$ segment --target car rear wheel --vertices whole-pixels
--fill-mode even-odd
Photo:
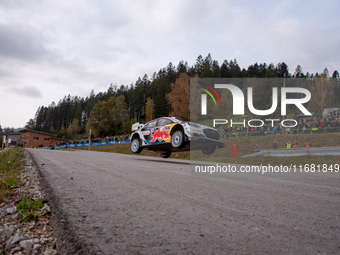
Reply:
[[[178,149],[183,145],[184,138],[183,133],[181,130],[177,130],[172,134],[171,139],[171,144],[173,148]]]
[[[168,152],[161,152],[159,153],[162,158],[169,158],[171,154],[171,151],[166,151]]]
[[[142,151],[142,147],[140,145],[140,139],[136,137],[135,139],[134,137],[131,143],[131,148],[132,152],[138,154]]]
[[[211,146],[213,147],[208,147],[202,148],[202,152],[207,155],[210,155],[214,153],[216,149],[216,146]]]

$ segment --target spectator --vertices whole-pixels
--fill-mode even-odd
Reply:
[[[225,136],[239,136],[246,135],[243,133],[247,133],[247,135],[264,135],[280,133],[292,134],[293,133],[306,133],[333,132],[340,132],[340,113],[338,109],[334,111],[330,112],[326,115],[322,116],[306,117],[298,119],[298,125],[295,127],[283,127],[281,122],[272,123],[272,125],[267,123],[260,127],[250,127],[246,125],[245,127],[239,127],[234,126],[222,127],[222,131]],[[288,125],[292,125],[295,123],[289,121],[285,123]]]
[[[320,123],[320,127],[322,127],[322,129],[325,125],[325,123],[323,119],[321,119]]]
[[[232,145],[233,153],[233,157],[237,157],[236,156],[238,145],[234,144]]]
[[[273,149],[275,149],[275,151],[278,147],[276,139],[273,144]]]
[[[292,148],[292,144],[289,140],[288,143],[286,145],[287,149],[291,149]]]
[[[299,146],[298,147],[298,143],[295,139],[293,143],[293,148],[298,148]]]
[[[311,144],[309,140],[307,139],[305,143],[305,148],[311,148]]]

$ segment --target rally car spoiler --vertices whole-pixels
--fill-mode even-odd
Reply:
[[[139,123],[138,121],[137,123],[133,124],[132,127],[132,131],[136,131],[137,130],[143,126],[145,125]]]

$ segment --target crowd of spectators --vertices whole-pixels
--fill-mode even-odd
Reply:
[[[332,111],[328,114],[324,116],[312,117],[299,117],[296,119],[297,125],[294,127],[284,127],[280,121],[274,121],[274,125],[272,125],[272,121],[267,121],[260,127],[251,127],[247,125],[245,126],[242,124],[237,124],[232,126],[222,126],[218,127],[224,137],[236,136],[259,135],[271,135],[280,133],[281,134],[292,134],[323,133],[340,132],[340,114],[339,110],[335,111]],[[288,121],[284,121],[284,126],[292,126],[296,123]],[[255,122],[251,125],[255,126],[260,124]]]
[[[127,134],[118,136],[117,135],[113,136],[108,136],[104,138],[96,137],[98,138],[91,138],[91,143],[103,143],[124,141],[129,139],[129,134]],[[56,146],[60,146],[72,144],[87,144],[89,143],[89,139],[88,137],[80,140],[69,140],[68,142],[64,141],[60,142],[61,143],[56,144]]]

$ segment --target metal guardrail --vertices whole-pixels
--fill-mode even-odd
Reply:
[[[288,132],[285,130],[274,131],[270,131],[260,130],[256,132],[252,131],[252,132],[237,131],[229,132],[222,132],[222,137],[225,138],[229,137],[250,136],[264,136],[268,135],[285,134],[314,134],[335,133],[340,133],[340,127],[322,127],[324,128],[319,128],[315,130],[311,129],[301,130],[303,129],[292,129]]]
[[[260,152],[250,154],[242,156],[243,157],[254,157],[262,155],[265,156],[280,157],[284,157],[312,155],[325,155],[336,156],[340,155],[340,147],[315,147],[313,148],[300,148],[286,149],[282,149],[272,150],[274,149],[260,151]]]
[[[127,144],[131,143],[131,141],[129,140],[124,140],[122,141],[111,141],[107,142],[91,143],[89,146],[89,143],[77,144],[70,144],[58,146],[50,147],[45,147],[41,149],[54,149],[71,148],[87,147],[109,145]]]

